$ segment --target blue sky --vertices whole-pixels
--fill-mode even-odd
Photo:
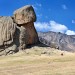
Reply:
[[[28,5],[28,4],[33,6],[37,16],[37,20],[35,24],[35,26],[38,32],[39,31],[44,31],[42,32],[52,31],[65,33],[69,35],[75,35],[75,0],[0,0],[0,15],[3,16],[12,16],[14,11],[15,10],[23,6]]]

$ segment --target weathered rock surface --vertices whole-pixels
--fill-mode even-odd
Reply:
[[[16,52],[18,50],[13,46],[14,40],[14,35],[16,31],[16,25],[17,24],[13,23],[13,21],[11,17],[1,17],[0,20],[0,55],[7,55],[7,54],[12,52]],[[13,49],[14,47],[14,51]],[[15,45],[15,44],[14,43],[14,45]],[[12,48],[11,49],[11,47],[12,47]],[[8,50],[8,48],[9,48],[9,49]]]
[[[27,47],[26,46],[29,39],[28,37],[27,30],[26,31],[25,27],[22,26],[20,27],[17,26],[16,29],[16,31],[14,35],[14,43],[18,48],[18,50],[23,50]]]
[[[13,21],[11,17],[3,17],[1,18],[0,19],[0,46],[5,45],[11,44],[13,41],[14,34],[16,30],[16,25],[17,24],[13,23]]]
[[[16,23],[19,24],[23,24],[31,22],[35,22],[36,21],[36,17],[33,7],[29,5],[28,5],[26,6],[25,6],[15,11],[13,16]]]
[[[26,31],[28,35],[28,40],[27,44],[33,44],[37,42],[38,40],[38,36],[34,26],[34,21],[36,21],[36,15],[32,6],[28,5],[26,6],[25,6],[19,9],[14,12],[14,17],[13,17],[15,22],[16,22],[19,27],[21,26],[25,27]]]
[[[25,49],[27,44],[29,40],[29,37],[27,31],[25,27],[21,26],[20,31],[20,35],[19,39],[20,43],[20,48],[21,50]]]
[[[65,34],[53,32],[49,32],[43,33],[40,32],[38,33],[39,41],[44,44],[53,48],[60,49],[60,50],[64,50],[73,52],[74,51],[75,53],[75,40],[74,36],[70,36]]]
[[[1,35],[0,40],[0,57],[2,55],[6,55],[15,53],[19,51],[20,50],[24,50],[26,47],[26,45],[29,39],[28,36],[27,32],[25,28],[26,27],[22,27],[24,26],[19,27],[14,23],[11,17],[2,17],[0,20],[0,37]]]
[[[29,39],[27,43],[28,44],[33,44],[37,43],[38,39],[38,36],[36,30],[34,26],[34,23],[32,22],[28,23],[23,25],[26,29],[27,30],[28,38]]]

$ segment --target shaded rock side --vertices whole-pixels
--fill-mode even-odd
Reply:
[[[25,6],[15,11],[14,12],[14,16],[13,14],[14,20],[17,24],[23,24],[31,22],[35,22],[36,21],[36,17],[33,7],[29,5]]]
[[[44,44],[53,48],[60,49],[60,50],[64,50],[73,52],[74,51],[75,53],[75,38],[72,37],[74,36],[70,36],[65,34],[53,32],[49,31],[51,32],[42,33],[40,32],[38,33],[39,41]]]
[[[26,28],[28,36],[28,40],[27,44],[34,44],[38,42],[38,35],[34,26],[34,23],[30,23],[32,22],[22,25]]]
[[[26,48],[26,44],[27,45],[29,40],[28,33],[25,27],[21,26],[20,31],[20,35],[19,39],[20,43],[19,49],[22,50],[24,50]]]
[[[24,50],[26,47],[27,43],[29,39],[28,38],[28,34],[26,29],[24,29],[26,28],[22,26],[20,27],[17,26],[16,29],[14,36],[14,40],[13,43],[17,46],[18,50]]]

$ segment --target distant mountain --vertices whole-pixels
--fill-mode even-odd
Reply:
[[[75,38],[75,35],[69,35],[73,38]]]
[[[55,32],[49,31],[51,32],[38,32],[39,41],[44,44],[53,48],[60,49],[60,50],[64,50],[68,51],[75,52],[75,35],[69,35],[63,34],[59,32]]]

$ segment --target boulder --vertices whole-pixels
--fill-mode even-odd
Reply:
[[[13,21],[11,17],[1,17],[0,20],[0,55],[7,55],[9,52],[9,55],[12,51],[12,53],[17,51],[16,47],[17,47],[14,43],[14,35],[16,31],[16,25],[17,24],[13,23]]]
[[[18,48],[17,47],[15,44],[11,44],[10,46],[4,46],[0,48],[0,56],[13,54],[17,52],[18,52]]]
[[[14,20],[17,24],[23,24],[31,22],[35,22],[36,21],[36,17],[33,7],[29,5],[25,6],[15,11],[14,12],[14,16],[13,14]]]
[[[13,19],[14,17],[14,22],[16,22],[19,27],[23,26],[26,30],[26,32],[28,36],[28,42],[25,44],[33,44],[37,42],[38,40],[38,36],[36,30],[34,26],[34,22],[36,21],[36,15],[32,6],[28,5],[26,6],[25,6],[19,9],[14,12],[14,16]]]
[[[13,23],[13,21],[11,17],[3,17],[1,18],[0,19],[0,46],[5,45],[11,44],[13,41],[14,34],[16,30],[16,25],[17,24]]]
[[[70,36],[65,34],[63,34],[59,32],[55,32],[49,31],[51,32],[44,32],[46,33],[40,32],[38,32],[39,41],[44,44],[53,48],[60,49],[60,50],[64,50],[68,51],[75,52],[75,40],[74,36]]]

